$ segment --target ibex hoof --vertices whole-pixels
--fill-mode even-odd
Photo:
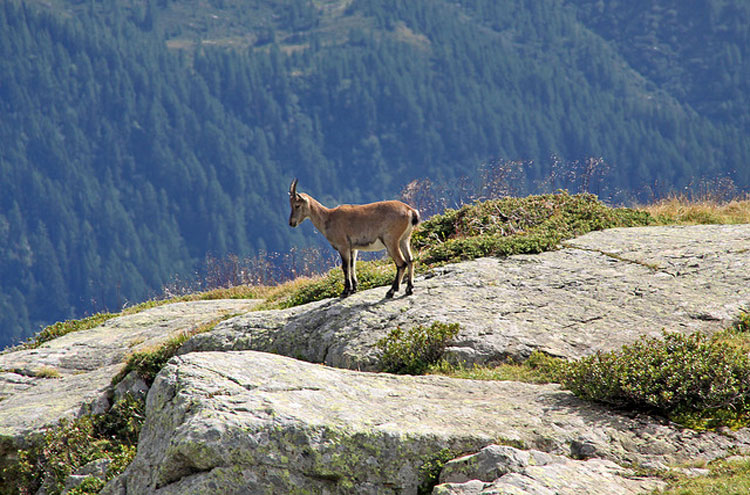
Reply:
[[[394,295],[394,291],[390,290],[386,293],[385,298],[388,299],[392,299]]]
[[[413,291],[411,287],[408,287],[405,291],[405,295],[407,295],[408,296],[413,294]]]

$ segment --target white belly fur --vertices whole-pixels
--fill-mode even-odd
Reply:
[[[364,251],[378,251],[386,249],[383,243],[379,239],[374,242],[368,245],[361,246],[357,245],[353,246],[354,249]]]

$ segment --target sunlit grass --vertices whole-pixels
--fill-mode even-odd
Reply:
[[[690,477],[683,475],[667,475],[669,485],[667,489],[655,493],[662,495],[742,495],[750,493],[750,459],[746,457],[734,459],[717,461],[708,465],[710,472],[707,476]]]
[[[661,224],[676,224],[687,225],[710,224],[739,224],[750,223],[750,198],[739,198],[726,201],[719,201],[709,197],[704,198],[692,199],[685,196],[673,195],[665,199],[660,200],[648,205],[642,205],[637,208],[649,213]]]
[[[503,363],[495,365],[474,365],[470,367],[453,365],[443,361],[437,365],[430,368],[427,374],[437,374],[460,379],[491,381],[515,381],[538,384],[553,383],[558,381],[561,368],[565,360],[553,357],[536,350],[529,358],[520,363]]]

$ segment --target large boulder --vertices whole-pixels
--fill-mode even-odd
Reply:
[[[46,427],[56,424],[63,418],[70,419],[85,413],[103,413],[108,409],[112,388],[112,379],[124,368],[126,359],[132,353],[153,348],[182,332],[187,332],[227,316],[248,311],[258,303],[252,300],[217,300],[179,303],[160,306],[131,315],[116,317],[95,328],[71,333],[47,342],[34,349],[21,348],[0,354],[0,466],[14,455],[17,448],[28,444],[29,438]]]
[[[481,363],[499,360],[522,360],[536,349],[558,357],[576,358],[604,350],[616,349],[645,335],[658,336],[663,329],[685,332],[702,331],[711,332],[727,326],[741,308],[750,306],[750,225],[682,226],[615,229],[592,233],[567,242],[562,249],[541,254],[481,259],[441,267],[418,279],[413,296],[384,300],[385,287],[364,291],[344,299],[327,300],[281,311],[252,312],[223,322],[211,332],[192,339],[181,352],[216,350],[256,350],[272,352],[338,367],[367,370],[379,370],[377,341],[398,325],[405,328],[437,321],[461,323],[462,331],[449,351],[454,360],[470,363]]]
[[[119,495],[232,493],[389,494],[415,494],[425,475],[421,468],[445,448],[457,453],[475,451],[500,440],[562,456],[604,459],[584,465],[569,464],[556,457],[547,458],[547,472],[570,477],[577,470],[592,480],[646,489],[655,485],[650,481],[627,483],[619,477],[627,472],[613,467],[612,462],[657,466],[667,463],[717,458],[750,447],[750,439],[742,433],[698,433],[645,417],[629,417],[578,399],[554,385],[459,380],[435,376],[398,376],[337,369],[271,354],[250,351],[193,353],[172,359],[155,380],[147,400],[146,417],[135,460],[125,472],[106,487],[104,494]],[[534,472],[528,460],[520,473],[528,477]],[[465,481],[448,477],[444,481]]]

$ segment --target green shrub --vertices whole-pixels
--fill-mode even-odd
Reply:
[[[417,495],[428,495],[432,493],[434,488],[438,483],[440,474],[446,463],[461,456],[465,453],[453,449],[445,448],[432,455],[424,456],[423,463],[420,467],[420,476],[421,482],[418,488]]]
[[[655,411],[693,428],[710,428],[722,425],[736,426],[746,423],[750,415],[750,359],[744,350],[698,333],[687,335],[665,332],[662,339],[644,338],[631,345],[624,346],[620,352],[600,353],[566,365],[562,374],[562,384],[580,397],[626,407]]]
[[[135,455],[138,433],[143,422],[144,402],[128,397],[114,406],[111,411],[103,415],[88,415],[72,420],[61,420],[57,426],[46,429],[29,449],[18,451],[18,461],[4,468],[0,481],[0,493],[7,494],[31,495],[35,493],[44,485],[46,494],[59,494],[63,491],[65,479],[77,469],[94,460],[108,458],[112,460],[106,474],[107,481],[123,471],[132,460]],[[79,494],[98,493],[104,483],[92,478],[74,492]]]
[[[406,332],[399,327],[393,330],[385,337],[377,342],[377,347],[382,351],[381,362],[383,371],[401,374],[424,374],[430,367],[435,365],[443,359],[444,352],[449,342],[459,334],[460,327],[457,323],[451,324],[435,322],[431,326],[425,327],[420,325],[410,329]]]
[[[553,249],[562,241],[591,231],[614,227],[649,225],[654,221],[647,212],[621,208],[609,208],[591,194],[570,195],[564,191],[556,194],[492,200],[465,206],[459,210],[449,210],[424,222],[413,235],[412,243],[415,248],[422,251],[419,261],[427,264],[468,260],[484,256],[502,256],[537,253]]]

